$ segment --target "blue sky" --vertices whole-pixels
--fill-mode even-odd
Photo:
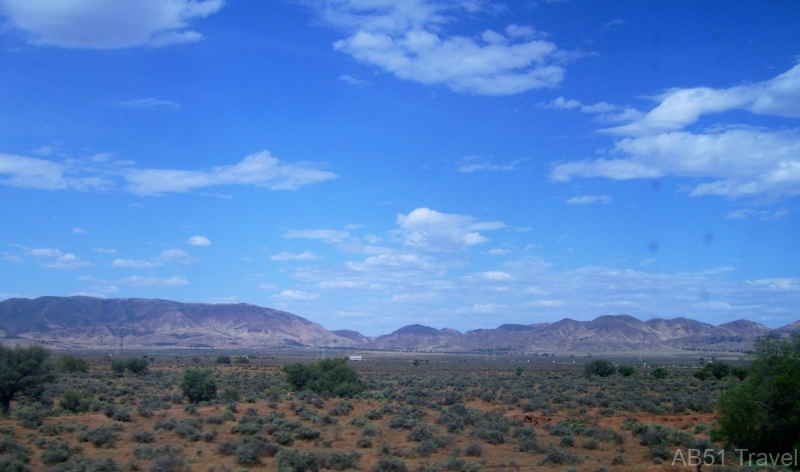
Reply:
[[[205,0],[0,0],[0,254],[0,298],[63,295],[160,298],[191,302],[250,303],[290,311],[327,326],[380,335],[413,322],[462,330],[624,313],[643,319],[685,316],[715,324],[745,318],[776,327],[797,320],[800,297],[798,198],[800,191],[800,4],[796,2],[649,2],[369,0],[243,1]]]

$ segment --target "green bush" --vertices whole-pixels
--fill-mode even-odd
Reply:
[[[218,356],[215,360],[215,363],[220,364],[231,364],[231,361],[230,356],[226,356],[220,355],[222,356]]]
[[[190,402],[195,403],[212,400],[216,395],[216,384],[213,378],[213,373],[211,369],[189,368],[184,372],[179,386],[182,389],[184,396],[188,398]]]
[[[656,379],[663,379],[669,376],[669,370],[664,367],[656,367],[651,373],[651,375]]]
[[[59,357],[56,362],[56,367],[59,371],[71,373],[79,373],[77,372],[86,373],[89,369],[86,360],[70,355],[64,355],[66,356]]]
[[[347,397],[351,397],[363,392],[365,388],[356,372],[347,365],[347,361],[343,359],[325,359],[305,365],[298,363],[287,365],[281,368],[286,375],[286,380],[296,391],[309,390],[320,395]]]
[[[618,367],[618,371],[622,376],[627,377],[629,377],[634,374],[636,370],[635,366],[631,365],[621,365]]]
[[[81,410],[82,403],[82,399],[80,394],[72,390],[67,390],[64,394],[59,402],[59,407],[64,410],[74,413],[76,413]]]
[[[125,369],[135,374],[143,374],[147,372],[149,365],[149,363],[147,359],[139,357],[129,359],[124,363]]]
[[[719,420],[712,433],[712,439],[725,441],[728,448],[746,449],[751,453],[782,454],[800,449],[800,369],[800,333],[795,333],[790,340],[763,338],[756,342],[756,358],[749,374],[745,380],[720,395],[718,403]]]
[[[47,361],[50,355],[49,351],[37,345],[32,345],[26,348],[18,347],[10,348],[0,345],[0,414],[7,415],[10,411],[11,401],[21,394],[29,398],[39,398],[44,390],[44,384],[52,380],[51,367]]]
[[[234,363],[239,364],[249,364],[249,360],[248,357],[242,356],[238,356],[234,358]]]
[[[586,365],[584,372],[587,377],[595,375],[602,377],[606,377],[612,375],[616,372],[616,367],[609,361],[605,359],[597,359]]]

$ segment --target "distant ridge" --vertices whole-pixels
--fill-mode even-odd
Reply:
[[[746,320],[738,320],[715,326],[686,318],[640,320],[628,315],[604,315],[588,322],[566,318],[553,323],[526,324],[503,324],[494,329],[476,329],[462,333],[449,327],[442,330],[419,324],[405,326],[387,335],[366,337],[356,331],[346,329],[331,331],[302,317],[290,313],[248,304],[218,304],[184,303],[154,299],[103,299],[81,296],[66,297],[14,298],[0,302],[0,341],[7,343],[24,343],[35,342],[62,349],[113,349],[121,336],[125,347],[136,349],[179,349],[196,348],[269,350],[283,346],[317,346],[436,351],[485,352],[489,348],[509,352],[637,352],[648,351],[671,352],[702,350],[741,352],[752,349],[754,341],[763,335],[786,336],[793,332],[800,332],[800,320],[773,330],[761,324]]]

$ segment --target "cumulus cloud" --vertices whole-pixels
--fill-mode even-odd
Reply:
[[[19,254],[4,253],[3,258],[10,262],[24,262],[26,257],[37,259],[42,267],[67,270],[87,267],[92,265],[90,262],[83,260],[71,253],[64,253],[58,249],[52,248],[29,248],[25,246],[17,244],[11,245],[19,250]]]
[[[270,260],[275,261],[297,261],[314,260],[321,259],[321,256],[309,251],[305,251],[301,253],[297,254],[284,251],[269,257]]]
[[[199,41],[203,36],[198,32],[188,28],[193,20],[207,17],[224,7],[224,0],[117,0],[113,1],[95,0],[0,0],[0,11],[11,25],[25,33],[29,43],[39,45],[51,45],[69,48],[114,49],[141,46],[161,47],[173,44]]]
[[[217,166],[200,170],[150,169],[140,169],[133,166],[131,162],[111,159],[105,156],[88,160],[70,160],[62,162],[0,153],[0,185],[48,190],[104,191],[121,190],[142,196],[156,196],[172,193],[184,193],[222,185],[248,185],[275,190],[294,190],[300,187],[338,178],[335,173],[319,169],[312,164],[304,162],[288,163],[275,158],[267,150],[247,156],[235,165]]]
[[[446,24],[454,22],[459,14],[478,14],[482,8],[482,2],[448,2],[436,0],[371,1],[342,0],[334,2],[326,2],[320,11],[324,21],[347,32],[349,36],[334,43],[334,49],[347,54],[364,63],[375,66],[400,78],[426,84],[442,84],[456,92],[483,95],[510,95],[533,89],[555,86],[562,81],[565,72],[560,63],[565,55],[555,44],[544,39],[545,35],[526,25],[508,25],[503,32],[487,30],[472,36],[449,35],[443,30]]]
[[[467,249],[467,247],[487,242],[489,240],[479,232],[505,228],[505,224],[499,221],[475,222],[470,215],[448,214],[425,208],[417,208],[407,215],[397,214],[398,232],[402,238],[404,245],[424,250],[435,251],[450,251]]]
[[[206,237],[197,235],[198,236],[193,236],[187,240],[187,244],[194,246],[209,246],[211,245],[211,241],[207,238]]]
[[[795,195],[800,193],[800,128],[768,128],[739,125],[716,126],[698,130],[684,130],[702,117],[734,110],[745,110],[755,115],[766,115],[791,119],[800,118],[800,64],[786,72],[766,81],[723,89],[701,87],[685,89],[673,89],[654,98],[659,103],[653,110],[627,124],[606,129],[601,132],[619,137],[610,153],[610,157],[561,163],[552,168],[551,179],[563,182],[576,177],[604,177],[617,180],[648,179],[671,176],[701,179],[690,191],[691,196],[713,195],[732,197],[767,195]],[[581,104],[564,101],[558,105],[564,108],[577,107]]]
[[[584,195],[582,196],[578,196],[572,197],[565,202],[568,204],[582,204],[586,205],[591,204],[607,204],[613,201],[612,197],[607,196],[603,195]]]
[[[76,227],[72,229],[72,232],[76,234],[86,234],[86,230],[83,229],[79,227]]]

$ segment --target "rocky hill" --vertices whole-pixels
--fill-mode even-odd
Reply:
[[[383,336],[366,337],[353,330],[330,331],[319,325],[294,314],[247,304],[205,304],[143,299],[105,299],[78,296],[68,297],[15,298],[0,302],[0,337],[10,342],[38,342],[58,348],[114,349],[121,339],[126,348],[154,349],[159,348],[271,349],[289,346],[357,347],[367,349],[443,351],[481,351],[494,350],[524,352],[618,352],[702,350],[741,351],[751,349],[755,340],[764,335],[788,336],[791,332],[800,331],[800,321],[773,330],[763,325],[746,320],[739,320],[715,326],[686,318],[641,320],[627,315],[605,315],[590,321],[579,321],[567,318],[554,323],[529,324],[504,324],[495,329],[476,329],[464,333],[447,328],[441,330],[418,324],[409,325]]]
[[[43,297],[35,299],[14,298],[0,302],[0,334],[7,339],[21,339],[34,341],[60,348],[107,348],[115,346],[120,336],[125,347],[136,348],[263,348],[285,345],[303,346],[326,345],[330,346],[353,345],[353,340],[335,334],[315,323],[293,314],[248,304],[214,304],[184,303],[162,300],[136,299],[105,299],[78,296],[74,297]]]

